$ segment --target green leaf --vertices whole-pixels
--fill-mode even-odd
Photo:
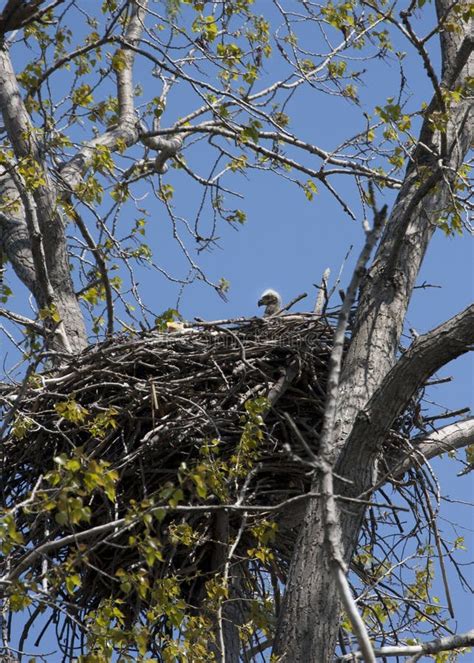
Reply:
[[[172,322],[177,320],[178,321],[182,320],[182,317],[176,309],[170,308],[155,318],[155,326],[157,330],[162,332],[167,331],[167,323]]]
[[[306,198],[310,201],[312,201],[314,197],[314,194],[318,192],[317,188],[314,182],[310,179],[308,179],[306,183],[303,186],[304,191]]]
[[[71,94],[71,98],[74,104],[78,106],[86,107],[90,105],[93,101],[92,89],[89,84],[84,83],[76,88]]]
[[[210,42],[214,41],[218,34],[218,29],[217,24],[213,16],[206,16],[204,22],[203,31],[208,41]]]
[[[251,141],[255,143],[259,143],[259,131],[262,127],[262,123],[257,120],[251,120],[248,125],[244,127],[241,131],[240,135],[240,139],[244,142]]]
[[[65,580],[68,593],[72,595],[77,587],[80,587],[82,583],[79,574],[74,574],[67,576]]]
[[[84,422],[89,413],[87,409],[75,401],[71,398],[72,399],[55,404],[54,408],[58,414],[66,420],[76,424],[80,424]]]

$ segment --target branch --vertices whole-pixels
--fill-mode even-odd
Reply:
[[[329,163],[340,167],[340,174],[360,175],[372,178],[376,181],[383,181],[385,185],[394,188],[400,188],[400,181],[348,158],[342,159],[335,157],[314,145],[289,134],[280,132],[258,130],[259,139],[283,142],[321,158],[325,165]],[[158,132],[149,132],[143,135],[147,138],[158,136],[176,135],[180,133],[185,136],[197,133],[216,135],[235,140],[240,138],[240,133],[244,127],[239,125],[233,127],[225,126],[215,121],[207,121],[197,125],[162,129]],[[245,145],[258,154],[275,159],[285,164],[293,167],[319,180],[323,180],[330,173],[320,169],[306,167],[301,163],[272,149],[268,149],[247,138]],[[154,62],[159,62],[142,49],[135,48],[134,51],[149,58]],[[184,80],[188,79],[183,75]]]
[[[318,290],[318,293],[313,312],[318,315],[322,315],[326,309],[329,297],[328,296],[328,284],[330,273],[330,268],[327,268],[324,272],[322,277],[321,284],[317,286]]]
[[[332,448],[337,409],[338,392],[345,340],[345,334],[352,306],[362,279],[365,273],[365,267],[373,248],[377,242],[385,221],[387,208],[385,205],[380,211],[376,211],[374,217],[374,225],[371,231],[366,228],[366,240],[357,262],[343,302],[333,340],[333,349],[330,356],[327,395],[327,400],[321,437],[321,454],[329,460]]]
[[[341,401],[340,444],[344,445],[358,415],[374,395],[394,364],[406,313],[426,249],[437,227],[436,221],[444,210],[450,209],[452,202],[450,178],[460,167],[472,141],[473,125],[467,118],[470,109],[469,100],[462,97],[459,101],[450,103],[446,132],[447,146],[445,164],[437,160],[439,136],[433,127],[431,113],[437,108],[435,96],[425,113],[418,144],[410,158],[405,179],[398,195],[377,252],[365,280],[366,287],[362,288],[350,345],[344,363],[344,370],[341,382]],[[460,22],[460,34],[454,38],[445,31],[441,34],[443,63],[453,62],[470,27]],[[451,0],[436,0],[439,15],[450,9]],[[466,82],[468,73],[466,66],[457,79],[460,84]],[[355,467],[351,457],[347,471]],[[352,448],[346,453],[351,456]]]
[[[134,0],[131,4],[132,9],[125,33],[125,37],[116,39],[124,46],[120,50],[122,55],[121,64],[117,72],[117,94],[119,106],[118,121],[117,125],[100,136],[86,143],[60,170],[60,175],[68,190],[72,192],[81,181],[84,174],[88,168],[95,149],[100,146],[106,147],[113,152],[124,145],[131,146],[139,140],[139,132],[136,120],[133,101],[134,95],[132,72],[134,57],[132,46],[139,41],[142,32],[148,0],[143,0],[139,3]]]
[[[28,568],[35,564],[40,557],[63,547],[99,536],[107,535],[111,530],[115,530],[113,536],[119,533],[118,529],[122,532],[132,528],[138,523],[140,519],[127,520],[127,518],[121,518],[94,527],[43,543],[20,558],[16,566],[8,570],[0,579],[0,585],[9,583],[16,579]],[[294,496],[276,504],[261,505],[233,503],[193,505],[182,505],[172,506],[164,504],[152,508],[145,513],[155,513],[159,512],[170,513],[217,513],[230,511],[240,513],[278,513],[294,506],[299,503],[304,503],[314,498],[321,497],[320,493],[310,491],[310,492]],[[389,504],[354,498],[336,494],[334,500],[361,505],[406,512],[406,508]]]
[[[456,410],[447,411],[441,414],[435,415],[428,417],[423,416],[422,420],[424,424],[430,423],[431,425],[434,421],[438,421],[442,419],[446,419],[450,418],[459,417],[468,413],[471,411],[471,407],[464,407]]]
[[[450,90],[455,83],[458,77],[461,73],[469,59],[474,49],[474,36],[471,34],[467,34],[464,38],[460,46],[453,63],[452,63],[449,74],[443,82]]]
[[[86,224],[75,208],[72,213],[74,220],[78,227],[86,243],[94,256],[100,276],[100,281],[104,288],[106,302],[107,316],[107,335],[112,336],[114,329],[114,312],[112,290],[108,274],[106,262],[102,250],[98,247],[88,229]],[[86,290],[92,286],[89,284]]]
[[[59,310],[57,303],[53,286],[49,275],[44,243],[44,239],[37,213],[36,205],[32,195],[28,190],[21,176],[12,169],[11,174],[20,196],[23,206],[26,224],[31,242],[31,247],[34,264],[35,274],[41,291],[50,310],[52,316],[55,308]],[[61,350],[71,354],[72,349],[69,342],[63,323],[60,321],[57,329],[61,344]],[[45,319],[45,325],[50,327],[52,320]]]
[[[50,552],[59,548],[88,539],[95,536],[103,535],[116,528],[122,527],[126,522],[125,517],[117,520],[94,527],[84,531],[71,534],[52,541],[48,541],[25,555],[19,562],[16,567],[0,578],[0,584],[8,583],[18,578],[22,573],[36,562],[40,558]],[[132,522],[125,527],[127,529],[132,526]]]
[[[466,39],[469,39],[469,29],[472,28],[472,21],[467,21],[463,27],[461,22],[461,30],[457,30],[453,31],[442,28],[440,32],[442,64],[442,79],[443,83],[454,82],[462,69],[468,57],[461,63],[463,58],[461,52],[464,53]],[[438,21],[443,23],[443,28],[447,18],[451,20],[453,10],[457,4],[451,0],[437,0],[435,2]],[[472,33],[470,39],[472,45]]]
[[[25,197],[19,189],[24,208],[18,219],[13,222],[4,217],[0,218],[0,244],[11,261],[17,274],[34,295],[40,308],[55,304],[65,328],[65,346],[78,351],[88,343],[82,313],[74,291],[70,270],[64,227],[57,211],[57,192],[38,144],[37,136],[22,98],[6,46],[0,49],[0,105],[6,129],[18,162],[34,163],[43,182],[33,189],[31,194],[38,223],[34,233],[28,218],[32,216],[25,204]],[[121,50],[121,65],[117,70],[118,126],[82,147],[60,171],[60,176],[68,195],[73,192],[82,179],[98,146],[104,146],[111,150],[117,149],[119,145],[130,145],[138,142],[138,131],[134,109],[134,94],[132,72],[134,53],[126,48]],[[137,42],[141,36],[147,1],[132,0],[127,5],[130,9],[124,33],[131,44]],[[22,239],[22,258],[16,256],[14,243],[8,241],[8,234],[11,227]],[[108,292],[109,331],[111,331],[111,293]],[[9,175],[6,171],[2,189],[11,188],[7,180]],[[11,8],[15,8],[18,3],[10,2]]]
[[[462,448],[474,443],[474,417],[463,421],[458,422],[443,427],[427,435],[415,437],[412,441],[415,447],[412,454],[394,468],[394,473],[395,477],[399,477],[412,467],[418,467],[433,458],[447,452]]]
[[[329,370],[326,402],[320,441],[321,469],[321,484],[323,496],[323,508],[326,539],[331,565],[342,602],[347,613],[364,656],[365,663],[375,663],[375,657],[365,625],[357,609],[346,578],[347,568],[344,558],[340,521],[334,493],[333,474],[334,455],[333,454],[336,416],[338,403],[338,392],[345,340],[345,334],[351,310],[359,285],[365,273],[365,266],[380,235],[386,216],[387,207],[385,206],[380,210],[375,209],[373,229],[366,228],[366,240],[359,257],[346,293],[334,336],[333,345],[329,361]]]
[[[167,161],[177,155],[183,144],[183,138],[179,135],[168,137],[156,135],[150,135],[144,122],[140,122],[140,139],[144,145],[158,152],[154,161],[153,170],[160,174],[166,173],[168,169]],[[155,134],[159,131],[159,118],[155,118],[153,125]]]
[[[7,32],[25,27],[34,21],[40,20],[47,12],[60,4],[65,0],[55,0],[45,8],[39,10],[39,6],[46,0],[32,0],[29,2],[24,2],[24,0],[8,0],[6,5],[0,15],[0,34],[4,36]]]
[[[448,651],[464,647],[469,647],[474,645],[474,629],[462,634],[449,636],[418,645],[394,646],[389,646],[378,648],[374,650],[377,657],[399,656],[412,656],[412,663],[419,659],[419,655],[430,654],[435,654],[444,651]],[[357,651],[337,658],[338,663],[350,662],[359,660],[363,660],[364,656],[363,652]]]
[[[361,654],[365,663],[375,663],[375,659],[376,653],[372,647],[365,624],[358,610],[352,595],[351,590],[346,575],[340,565],[336,571],[336,578],[343,606],[349,618],[361,650]]]
[[[18,277],[38,300],[38,287],[31,248],[31,243],[23,213],[18,211],[12,206],[11,214],[0,213],[0,248],[7,257]],[[0,194],[3,200],[13,200],[19,198],[10,176],[0,175]]]
[[[287,304],[283,307],[282,307],[278,313],[278,315],[288,310],[294,306],[297,303],[303,299],[307,297],[307,293],[303,293],[294,298]]]
[[[29,328],[37,334],[44,335],[45,333],[44,327],[31,319],[16,313],[7,310],[3,308],[0,308],[0,317],[3,317],[15,323],[20,324],[28,328]]]
[[[80,307],[75,297],[70,270],[65,231],[57,209],[56,198],[56,191],[41,153],[36,132],[21,94],[7,47],[4,43],[0,48],[0,107],[8,137],[11,142],[17,165],[35,168],[36,178],[35,186],[30,186],[30,192],[26,191],[19,175],[13,168],[8,172],[4,169],[5,179],[11,178],[18,190],[23,206],[19,224],[27,225],[21,232],[28,236],[35,278],[39,282],[31,289],[40,307],[50,307],[53,302],[61,318],[59,333],[62,337],[61,349],[81,350],[87,343],[87,337]],[[29,285],[29,273],[24,284]]]
[[[431,331],[416,338],[408,350],[401,357],[385,378],[365,409],[360,411],[350,435],[348,439],[364,445],[369,442],[378,446],[394,420],[404,409],[417,389],[423,385],[430,376],[446,364],[469,351],[474,343],[474,304]]]
[[[109,36],[110,28],[109,28],[101,39],[88,43],[84,46],[80,47],[57,60],[41,74],[29,91],[29,95],[33,96],[38,93],[43,83],[56,71],[76,58],[87,53],[92,50],[96,49],[105,44],[114,41],[114,38]]]

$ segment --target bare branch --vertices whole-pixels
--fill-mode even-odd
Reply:
[[[56,71],[76,58],[89,52],[109,42],[113,41],[113,37],[109,36],[110,28],[102,38],[87,44],[85,46],[78,48],[55,61],[45,72],[43,72],[29,92],[31,96],[35,95],[38,91],[43,83]]]
[[[36,563],[38,559],[51,552],[70,545],[98,537],[102,541],[102,537],[114,529],[114,536],[135,526],[140,521],[123,518],[107,522],[101,525],[45,542],[34,550],[25,554],[15,567],[7,571],[5,575],[0,577],[0,585],[11,582],[17,578],[27,569]],[[231,512],[248,513],[274,513],[285,510],[300,502],[305,502],[313,498],[321,496],[321,493],[311,492],[291,498],[277,504],[265,505],[242,504],[239,501],[233,504],[205,505],[185,505],[171,506],[164,504],[149,510],[149,512],[178,513],[186,514],[191,513]],[[390,504],[378,503],[366,500],[360,500],[340,495],[334,495],[334,499],[349,503],[406,511],[403,507],[394,507]]]
[[[413,453],[400,464],[394,468],[394,473],[396,477],[402,476],[405,472],[413,467],[419,467],[431,459],[448,452],[463,448],[474,443],[474,418],[469,419],[451,424],[432,432],[428,435],[423,435],[412,440],[414,446]]]
[[[330,268],[327,268],[323,274],[321,283],[318,287],[318,293],[313,312],[318,315],[322,315],[327,305],[328,301],[328,284],[330,272]]]
[[[463,311],[428,333],[416,338],[408,350],[400,358],[395,366],[388,374],[364,410],[359,415],[350,436],[351,440],[358,440],[365,445],[368,439],[379,443],[395,418],[400,413],[414,393],[436,371],[450,361],[469,351],[474,341],[474,304]],[[374,431],[378,432],[374,438]]]
[[[8,258],[17,276],[33,294],[38,301],[40,296],[31,249],[31,242],[22,209],[21,213],[14,213],[6,214],[0,211],[0,247]],[[3,199],[14,199],[18,198],[18,193],[10,177],[4,175],[0,177],[0,189]]]
[[[344,173],[369,177],[377,181],[382,181],[388,186],[395,188],[400,188],[400,181],[392,177],[381,173],[375,169],[369,168],[353,160],[338,158],[316,146],[304,141],[290,134],[259,130],[258,132],[259,138],[274,141],[280,141],[288,144],[319,157],[326,163],[340,166],[339,174]],[[158,132],[152,132],[144,135],[150,137],[173,135],[180,133],[185,135],[199,133],[218,135],[228,138],[238,139],[243,128],[238,126],[230,128],[219,123],[212,121],[189,127],[179,127],[162,130]],[[246,140],[246,145],[259,154],[269,157],[293,167],[317,179],[324,179],[326,173],[322,170],[311,168],[293,159],[267,148],[250,140]],[[141,49],[133,49],[139,54],[151,56]]]
[[[5,318],[11,321],[24,326],[41,335],[44,335],[45,331],[43,327],[39,324],[33,320],[19,314],[0,308],[0,316]]]
[[[75,221],[83,237],[95,258],[98,269],[101,278],[100,280],[104,288],[107,311],[107,333],[110,337],[113,333],[114,327],[114,311],[112,294],[112,290],[108,274],[107,266],[102,251],[97,246],[85,223],[76,209],[72,213]],[[90,283],[87,289],[94,286]]]
[[[100,146],[106,147],[111,151],[117,150],[119,146],[135,144],[138,140],[138,127],[133,104],[134,94],[132,72],[134,57],[131,47],[139,40],[143,27],[143,23],[148,1],[144,0],[140,2],[133,0],[124,39],[120,40],[124,47],[120,50],[121,56],[121,64],[117,69],[117,93],[119,105],[119,119],[117,125],[100,136],[85,144],[60,171],[61,177],[69,192],[73,192],[81,180],[84,173],[88,168],[95,149]]]
[[[101,536],[115,529],[117,530],[125,525],[126,518],[122,518],[85,530],[62,537],[58,539],[50,540],[39,546],[34,550],[26,554],[12,570],[8,572],[4,577],[0,577],[0,584],[8,583],[19,577],[23,571],[27,569],[39,559],[50,552],[71,544],[90,539],[96,536]],[[126,529],[132,527],[134,523],[126,524]]]
[[[0,106],[8,136],[12,144],[17,161],[25,164],[36,171],[36,181],[31,193],[25,196],[21,186],[18,190],[24,206],[22,218],[28,229],[29,247],[33,261],[35,277],[39,282],[33,291],[40,307],[50,307],[54,302],[64,327],[62,346],[74,350],[81,350],[87,342],[84,323],[74,291],[70,270],[64,227],[57,211],[55,189],[50,178],[38,144],[37,136],[20,92],[7,47],[0,48]],[[34,215],[37,220],[37,228],[33,228],[31,222],[33,206],[28,202],[34,203]],[[15,172],[11,172],[10,176],[18,182]]]
[[[353,273],[339,316],[329,362],[329,369],[327,395],[320,442],[320,453],[322,457],[321,470],[321,485],[324,503],[324,515],[326,530],[326,541],[330,557],[330,566],[335,575],[341,598],[367,663],[375,663],[375,658],[366,627],[356,607],[346,578],[347,568],[344,558],[344,552],[338,511],[334,497],[333,470],[334,457],[333,452],[333,441],[338,398],[338,390],[346,330],[352,305],[355,299],[358,287],[365,271],[365,266],[382,230],[387,210],[385,205],[380,211],[375,210],[373,228],[369,229],[365,225],[366,240]]]
[[[39,221],[36,206],[33,197],[27,189],[20,175],[12,169],[11,174],[18,190],[22,201],[24,210],[26,223],[31,241],[31,246],[36,275],[39,287],[44,297],[50,313],[45,320],[46,325],[48,326],[55,312],[55,309],[60,310],[56,299],[55,292],[48,271],[48,264],[45,251],[43,235]],[[62,322],[61,320],[57,330],[61,343],[61,350],[70,353],[72,349]]]
[[[375,649],[375,655],[378,657],[401,656],[414,656],[406,663],[413,663],[419,659],[420,655],[434,654],[445,651],[449,651],[466,647],[470,647],[474,645],[474,629],[463,634],[455,635],[437,639],[430,642],[417,645],[388,646]],[[337,658],[338,663],[350,662],[364,659],[364,652],[358,651]]]
[[[301,293],[301,294],[294,298],[287,304],[283,307],[282,307],[278,313],[279,314],[288,310],[294,306],[297,303],[303,299],[307,297],[307,293]]]
[[[472,33],[465,36],[457,52],[456,57],[450,68],[449,74],[443,82],[450,88],[455,84],[457,79],[463,70],[473,51],[474,47],[474,37]]]
[[[361,281],[365,273],[365,266],[380,235],[386,216],[387,208],[385,205],[381,210],[375,212],[373,229],[366,229],[366,240],[359,257],[346,293],[338,320],[329,364],[328,391],[327,402],[325,412],[323,430],[321,434],[321,453],[329,460],[331,456],[335,421],[337,408],[339,382],[344,346],[345,334],[352,306]]]
[[[367,663],[375,663],[376,653],[372,647],[367,631],[366,627],[352,596],[351,590],[346,575],[341,567],[338,567],[336,571],[338,587],[341,597],[342,603],[354,629],[354,632],[360,647],[363,660]]]

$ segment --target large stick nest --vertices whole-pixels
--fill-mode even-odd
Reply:
[[[58,469],[57,459],[63,454],[69,458],[79,447],[83,458],[106,460],[118,474],[115,504],[101,490],[94,490],[83,502],[91,509],[90,522],[62,522],[51,509],[50,514],[18,511],[18,526],[31,550],[46,539],[55,539],[122,518],[139,504],[165,505],[167,510],[151,523],[145,521],[87,540],[87,555],[79,570],[83,582],[74,592],[75,619],[98,606],[102,599],[121,595],[120,582],[113,582],[118,570],[128,572],[146,565],[139,545],[130,545],[130,534],[139,542],[141,532],[160,540],[162,562],[155,560],[148,572],[154,579],[172,575],[180,578],[182,597],[188,605],[197,606],[203,600],[205,580],[223,571],[229,546],[237,540],[232,563],[242,566],[240,592],[253,596],[266,591],[261,576],[252,572],[256,565],[274,580],[274,588],[284,581],[298,522],[294,510],[271,510],[278,504],[308,491],[311,479],[311,454],[317,454],[325,397],[328,364],[334,330],[328,319],[304,313],[265,319],[250,319],[231,324],[204,323],[173,332],[153,332],[117,337],[83,352],[56,371],[30,378],[26,387],[4,386],[0,392],[4,413],[15,411],[10,434],[4,445],[4,489],[8,505],[22,502],[48,473]],[[254,527],[264,517],[278,521],[277,535],[264,541],[272,555],[254,556],[247,551],[263,546]],[[51,563],[62,564],[77,547],[76,542],[48,554]],[[143,608],[143,601],[134,594],[126,600],[132,622]],[[194,538],[190,544],[176,537],[176,526],[190,525]],[[72,597],[59,585],[55,591],[70,603]],[[239,504],[239,508],[222,509],[222,505]],[[58,488],[52,485],[48,489],[53,497]],[[176,502],[181,510],[173,512]]]

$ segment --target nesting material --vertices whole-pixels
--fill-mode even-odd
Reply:
[[[4,447],[8,460],[4,477],[7,492],[16,503],[32,490],[39,477],[55,467],[54,458],[80,447],[87,456],[108,461],[119,475],[115,513],[106,500],[93,499],[92,525],[98,525],[122,514],[129,508],[130,500],[137,502],[157,496],[166,484],[179,485],[178,472],[206,462],[202,446],[218,440],[218,458],[230,460],[235,453],[249,417],[245,404],[265,399],[258,453],[249,470],[252,474],[242,496],[243,477],[229,478],[229,503],[241,498],[244,505],[274,505],[305,491],[308,486],[307,451],[295,436],[287,420],[287,414],[300,429],[311,449],[316,453],[324,403],[327,367],[333,332],[328,320],[307,313],[264,319],[251,319],[228,323],[199,323],[182,328],[178,326],[138,335],[124,335],[87,350],[56,372],[33,377],[24,393],[18,398],[18,387],[3,385],[0,395],[5,415],[17,399],[15,417],[16,436],[10,436]],[[210,491],[203,497],[190,490],[186,495],[186,504],[219,504],[219,498]],[[75,422],[59,415],[63,403],[73,403],[84,409]],[[200,512],[189,516],[194,525],[201,519],[205,523],[204,531],[212,532],[214,515]],[[112,425],[91,435],[91,423],[112,412]],[[121,556],[129,553],[113,550],[113,571],[122,565]],[[32,546],[39,544],[44,533],[37,527],[38,540],[31,539]],[[237,526],[241,515],[233,514]],[[103,557],[105,551],[98,548],[97,555]],[[202,551],[200,564],[207,563]]]
[[[112,501],[100,487],[82,498],[90,513],[89,521],[59,522],[54,508],[44,513],[17,511],[17,526],[30,550],[45,542],[126,518],[128,523],[48,552],[48,564],[60,565],[73,558],[82,582],[74,590],[74,620],[97,608],[101,600],[121,596],[131,624],[148,605],[130,585],[124,595],[123,574],[145,571],[150,583],[165,576],[179,578],[181,597],[188,606],[198,606],[206,597],[206,582],[218,573],[239,574],[239,596],[266,597],[269,578],[276,592],[285,576],[305,500],[294,500],[288,508],[279,508],[284,501],[302,496],[309,490],[324,408],[328,365],[334,330],[330,318],[306,313],[266,318],[165,325],[163,331],[118,336],[83,352],[55,372],[31,377],[26,386],[3,385],[0,389],[0,406],[13,427],[4,441],[4,492],[10,505],[25,500],[34,488],[47,491],[56,500],[58,488],[47,483],[48,472],[58,470],[58,458],[72,458],[79,448],[80,458],[108,462],[107,469],[116,472],[115,497]],[[161,552],[151,564],[147,561],[146,544],[153,538]],[[59,584],[56,599],[63,598],[62,615],[66,614],[72,596]],[[153,519],[130,522],[131,514],[147,508]],[[26,552],[23,546],[13,553],[12,566]],[[31,574],[41,576],[41,563]]]

